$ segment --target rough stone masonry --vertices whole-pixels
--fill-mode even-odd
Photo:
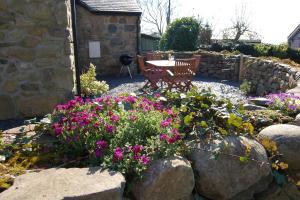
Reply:
[[[55,105],[66,100],[74,94],[75,76],[73,46],[70,0],[1,0],[0,3],[0,120],[14,118],[29,117],[43,115],[52,111]]]

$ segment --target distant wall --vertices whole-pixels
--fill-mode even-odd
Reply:
[[[0,2],[0,120],[4,119],[39,116],[51,112],[56,104],[63,102],[73,95],[74,87],[74,64],[72,38],[70,0],[2,0]]]
[[[77,16],[78,38],[79,64],[82,69],[87,69],[90,63],[96,64],[96,71],[99,76],[112,75],[119,75],[120,69],[119,57],[123,54],[129,54],[135,58],[138,51],[137,43],[138,39],[139,25],[137,25],[138,16],[120,15],[99,15],[91,12],[79,5],[77,7]],[[90,58],[89,53],[89,41],[100,41],[101,53],[101,58]],[[136,71],[136,58],[131,67],[131,71]]]

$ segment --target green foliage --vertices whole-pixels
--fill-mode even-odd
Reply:
[[[273,56],[278,58],[283,59],[287,58],[287,54],[288,46],[287,44],[281,44],[279,45],[272,45],[270,49],[268,54],[270,55],[268,56]]]
[[[184,134],[179,134],[178,129],[180,122],[176,112],[170,109],[163,107],[158,99],[151,101],[147,99],[128,95],[130,96],[108,97],[84,101],[80,97],[70,101],[64,105],[58,105],[51,119],[52,123],[50,128],[55,136],[61,141],[61,145],[66,153],[78,156],[88,156],[90,165],[100,165],[105,168],[109,168],[120,172],[126,175],[126,177],[138,177],[142,171],[146,169],[150,161],[176,154],[182,155],[184,151],[184,145],[182,141]]]
[[[161,40],[160,43],[161,50],[166,50],[185,51],[192,51],[197,49],[198,39],[199,34],[200,26],[199,22],[195,19],[191,17],[183,17],[185,18],[178,19],[172,22],[168,27],[166,31],[163,35]]]
[[[89,69],[88,71],[80,76],[81,88],[83,95],[88,97],[91,96],[99,96],[108,91],[109,90],[109,86],[107,85],[105,81],[97,81],[96,78],[96,69],[94,65],[92,64],[90,64]]]
[[[219,139],[231,135],[252,135],[254,130],[253,126],[249,122],[244,119],[242,114],[239,110],[239,107],[234,105],[228,100],[223,99],[219,99],[209,91],[204,90],[200,92],[194,90],[190,90],[186,95],[180,95],[180,93],[167,93],[165,94],[168,101],[165,103],[169,106],[173,106],[180,111],[180,116],[183,120],[181,126],[182,131],[186,133],[197,133],[196,136],[199,137],[210,138],[210,139],[214,138]]]
[[[270,52],[271,47],[270,45],[262,44],[255,44],[254,47],[255,52],[253,56],[261,57],[262,56],[268,56],[269,54],[269,50]]]
[[[219,52],[225,51],[232,52],[237,51],[244,54],[253,56],[258,57],[273,57],[281,59],[289,59],[295,62],[300,64],[300,49],[296,50],[289,48],[287,44],[274,45],[266,44],[254,44],[240,43],[236,44],[229,41],[230,42],[215,43],[211,44],[210,48],[207,49],[207,50]]]
[[[243,80],[242,84],[240,86],[240,90],[245,94],[249,94],[251,91],[251,82],[250,82],[247,80]]]

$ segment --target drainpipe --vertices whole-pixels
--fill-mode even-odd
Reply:
[[[140,24],[141,20],[141,16],[139,15],[137,18],[136,25],[137,29],[136,27],[137,41],[137,48],[136,46],[137,50],[137,54],[140,55],[141,55],[141,50],[140,43],[141,45],[140,41],[141,39],[140,30],[141,32]],[[140,68],[138,66],[138,61],[137,64],[137,72],[139,75],[140,71]]]
[[[75,69],[76,81],[76,85],[77,95],[80,96],[81,96],[81,90],[80,75],[80,71],[78,58],[78,47],[77,30],[77,25],[76,8],[76,0],[71,0],[71,7],[72,21],[73,39],[75,63]]]

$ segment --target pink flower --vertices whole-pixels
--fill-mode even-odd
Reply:
[[[119,147],[118,147],[114,150],[114,154],[113,159],[114,161],[118,161],[123,160],[123,152],[121,148]]]
[[[166,134],[162,134],[161,133],[160,138],[161,141],[166,140],[169,138]]]
[[[161,127],[163,127],[163,128],[167,127],[171,124],[172,120],[173,119],[169,118],[167,119],[162,121],[161,123]]]
[[[99,128],[100,123],[98,122],[97,122],[93,124],[94,129],[95,128]]]
[[[134,155],[135,154],[137,154],[141,152],[144,148],[142,145],[135,145],[133,148]]]
[[[113,133],[115,129],[115,127],[111,125],[107,124],[106,123],[105,128],[108,133]]]
[[[158,98],[162,96],[158,93],[157,92],[154,96]]]
[[[114,98],[115,102],[116,104],[117,102],[117,104],[122,101],[122,98],[120,97],[116,97]]]
[[[141,162],[145,165],[149,164],[150,162],[150,157],[146,156],[147,155],[142,155],[140,158]]]
[[[112,115],[110,119],[111,121],[115,123],[119,121],[120,117],[117,115]]]
[[[177,140],[173,137],[169,138],[168,139],[168,143],[171,144],[175,143],[176,141]]]
[[[107,148],[107,142],[103,140],[100,140],[96,142],[97,147],[103,150],[103,149]]]
[[[130,121],[136,121],[137,120],[137,116],[133,115],[130,115],[129,118]]]
[[[57,136],[58,136],[62,133],[63,129],[63,128],[59,123],[55,123],[51,126],[54,128],[55,134]]]
[[[103,155],[102,150],[101,150],[97,148],[95,151],[95,156],[98,158],[102,156]]]
[[[129,95],[131,96],[129,96],[124,100],[128,103],[132,103],[133,105],[136,101],[136,97]]]

